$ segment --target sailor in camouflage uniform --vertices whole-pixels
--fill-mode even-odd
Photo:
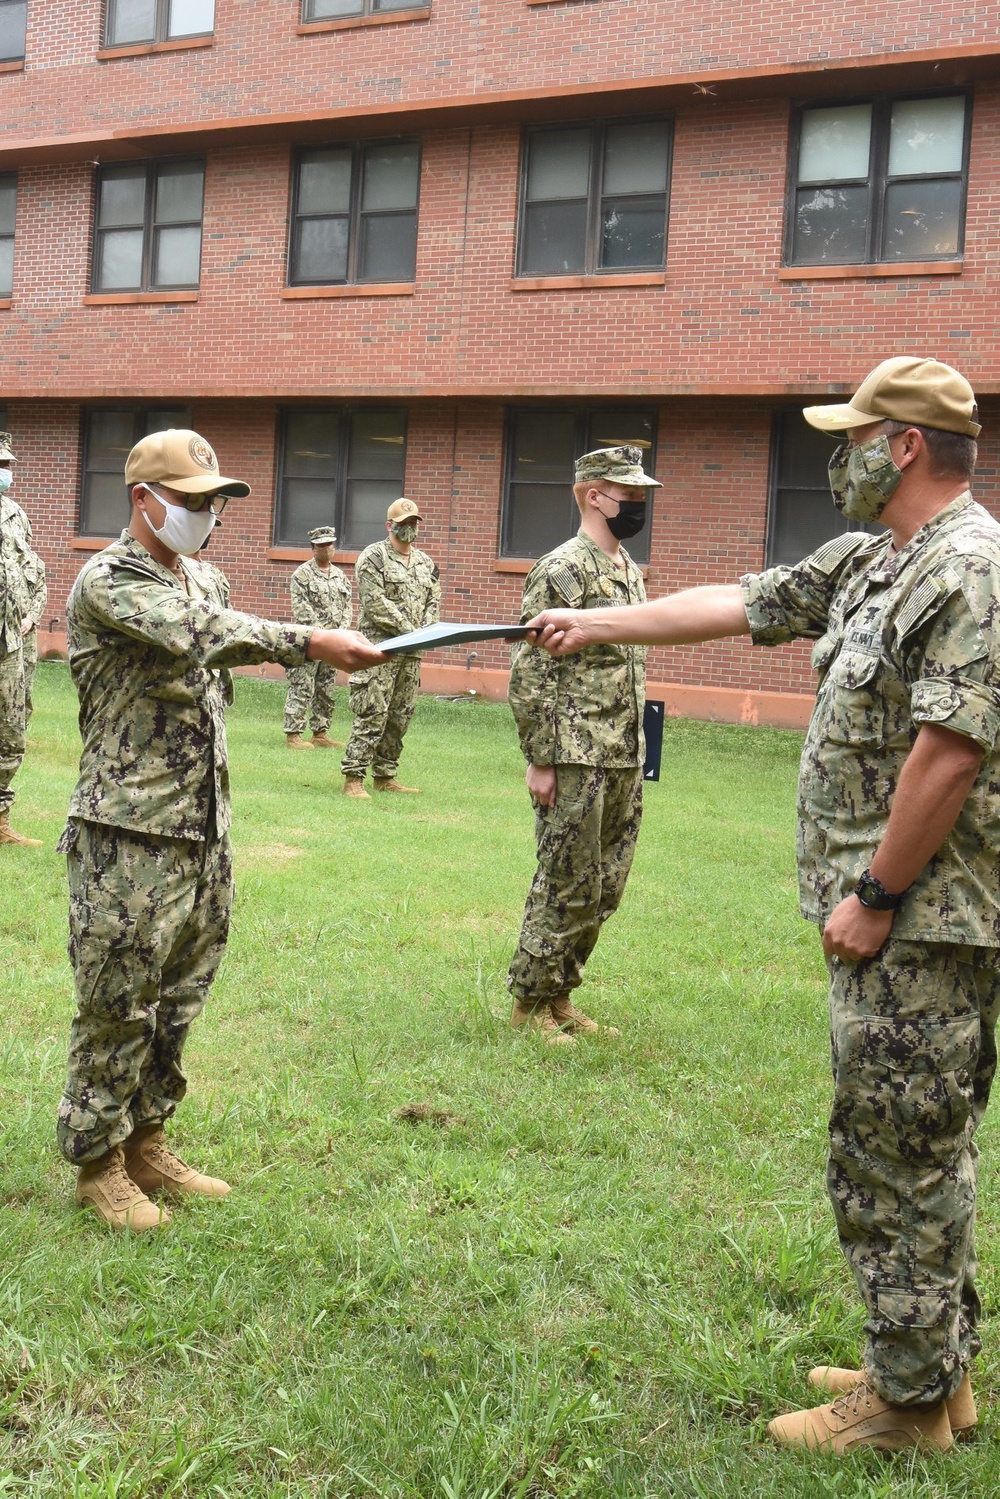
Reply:
[[[24,635],[22,646],[24,661],[24,707],[25,733],[33,711],[33,685],[38,656],[37,629],[46,607],[48,596],[45,565],[41,557],[30,546],[25,558],[24,569],[28,592],[28,618],[30,627]]]
[[[973,390],[958,372],[935,360],[899,356],[879,364],[847,405],[807,408],[806,419],[818,429],[848,434],[829,462],[834,503],[853,521],[885,523],[885,534],[842,533],[796,566],[778,566],[731,587],[694,589],[606,619],[558,613],[543,618],[543,643],[556,652],[610,639],[670,644],[748,633],[762,646],[811,637],[820,684],[800,768],[798,849],[802,911],[820,926],[829,969],[834,1093],[827,1183],[842,1246],[867,1310],[866,1346],[861,1369],[813,1369],[810,1382],[840,1397],[827,1404],[779,1417],[768,1428],[779,1443],[846,1452],[860,1446],[946,1448],[978,1420],[967,1369],[980,1348],[974,1231],[978,1153],[973,1136],[986,1108],[997,1060],[995,1032],[1000,1001],[1000,526],[969,494],[979,431]]]
[[[69,955],[74,969],[77,1011],[71,1030],[67,1079],[58,1113],[58,1142],[65,1159],[79,1167],[76,1202],[94,1209],[112,1228],[152,1229],[167,1217],[148,1200],[147,1192],[224,1196],[229,1186],[186,1165],[166,1144],[162,1127],[186,1092],[181,1056],[189,1027],[204,1005],[226,943],[232,898],[231,820],[224,709],[233,700],[230,667],[273,660],[291,668],[316,658],[346,670],[379,659],[379,653],[356,634],[267,621],[230,609],[224,575],[197,557],[229,496],[247,496],[250,486],[221,476],[212,447],[193,431],[171,430],[146,436],[132,451],[125,466],[132,507],[129,529],[82,568],[66,607],[70,668],[80,697],[81,765],[59,849],[67,854],[70,901]]]
[[[416,503],[402,497],[389,506],[386,521],[387,539],[363,549],[354,568],[359,600],[359,629],[374,643],[438,622],[440,615],[440,577],[438,567],[429,556],[414,545],[421,519]],[[404,736],[413,714],[420,683],[420,653],[395,653],[383,665],[356,672],[350,677],[350,705],[354,719],[342,765],[345,795],[359,799],[369,799],[363,781],[371,766],[375,791],[415,793],[419,788],[403,786],[396,777]]]
[[[10,498],[8,492],[13,481],[12,464],[17,461],[12,451],[10,434],[0,432],[0,846],[40,847],[41,840],[29,838],[11,828],[9,818],[14,798],[11,783],[22,761],[25,747],[25,665],[24,642],[33,632],[31,571],[33,563],[40,563],[31,547],[31,527],[24,510]]]
[[[336,540],[334,527],[320,526],[308,533],[314,556],[294,571],[290,583],[293,619],[298,623],[329,629],[349,629],[352,613],[352,592],[349,578],[331,562]],[[288,687],[284,710],[284,731],[288,747],[296,749],[344,747],[343,743],[330,738],[328,732],[334,709],[335,670],[323,662],[311,661],[287,671]],[[312,730],[311,742],[301,738],[308,721]]]
[[[643,719],[646,653],[644,647],[597,646],[570,658],[555,659],[525,643],[517,649],[510,674],[509,699],[528,766],[525,779],[535,807],[538,865],[526,902],[519,942],[509,972],[508,987],[513,996],[511,1025],[536,1027],[549,1043],[572,1043],[578,1034],[597,1033],[599,1025],[570,1002],[604,923],[620,905],[633,858],[642,814]],[[582,519],[579,534],[537,561],[524,582],[522,623],[553,606],[606,611],[645,600],[642,573],[619,542],[645,525],[648,488],[661,486],[642,471],[642,449],[629,446],[595,450],[576,461],[574,492]]]

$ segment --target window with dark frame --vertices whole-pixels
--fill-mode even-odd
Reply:
[[[303,24],[324,20],[345,19],[360,16],[385,14],[404,10],[429,8],[430,0],[303,0],[301,16]]]
[[[406,438],[406,411],[402,408],[327,406],[319,408],[300,408],[283,411],[279,423],[274,545],[308,547],[308,531],[319,525],[334,525],[340,549],[357,550],[384,538],[387,507],[404,493]]]
[[[107,0],[105,36],[105,46],[110,47],[161,42],[213,34],[215,18],[215,0]]]
[[[828,541],[848,531],[861,531],[877,535],[885,529],[879,524],[866,525],[846,518],[833,504],[828,479],[828,461],[843,435],[824,433],[810,426],[805,420],[800,406],[777,411],[772,428],[769,502],[765,566],[795,564]]]
[[[173,428],[190,428],[191,414],[189,408],[170,406],[94,408],[84,411],[82,436],[83,444],[82,481],[78,535],[114,538],[129,523],[128,494],[124,478],[125,461],[134,444],[150,433]]]
[[[963,93],[919,98],[898,98],[802,107],[794,121],[785,264],[857,264],[956,259],[962,255],[968,170],[969,100]]]
[[[102,167],[97,175],[92,289],[95,293],[196,288],[199,284],[204,186],[204,162],[187,160]]]
[[[351,143],[301,151],[295,159],[289,263],[289,285],[408,282],[415,278],[420,159],[420,143],[412,138]]]
[[[27,5],[26,0],[0,0],[0,62],[8,62],[23,61],[25,56],[26,26]]]
[[[666,261],[666,232],[671,158],[671,124],[664,119],[530,128],[523,141],[520,225],[517,273],[521,276],[603,273],[664,269]]]
[[[507,414],[506,455],[501,524],[501,557],[538,558],[577,533],[580,518],[573,492],[575,461],[580,455],[598,448],[638,443],[642,448],[645,471],[652,474],[655,462],[656,414],[653,409],[604,407],[598,408],[528,407],[510,409]],[[648,562],[651,522],[658,490],[652,490],[653,503],[644,529],[625,543],[629,555],[638,562]]]
[[[10,298],[12,291],[17,186],[17,178],[15,174],[2,174],[0,178],[0,298]]]

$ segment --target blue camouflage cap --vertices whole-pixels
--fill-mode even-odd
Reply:
[[[642,466],[643,456],[642,449],[636,445],[624,445],[595,450],[583,455],[576,460],[575,471],[575,482],[582,483],[597,479],[605,479],[620,485],[635,487],[662,487],[656,480],[644,472]]]

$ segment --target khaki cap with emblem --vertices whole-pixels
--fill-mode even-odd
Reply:
[[[219,472],[216,456],[209,443],[197,433],[188,429],[168,429],[147,435],[132,448],[125,466],[125,481],[129,485],[145,482],[158,483],[184,494],[220,493],[239,498],[251,494],[250,486],[244,482],[224,477]]]
[[[642,449],[636,445],[624,445],[595,450],[578,457],[575,466],[575,483],[582,483],[597,479],[605,479],[620,485],[632,487],[663,487],[655,479],[644,473],[642,466],[643,458]]]
[[[402,497],[390,504],[387,513],[387,520],[393,524],[408,518],[421,520],[417,505],[410,499]]]
[[[969,382],[951,366],[934,359],[896,355],[880,363],[863,382],[849,403],[807,407],[802,411],[806,421],[819,430],[835,432],[890,419],[976,438],[981,431],[975,395]]]
[[[336,541],[336,532],[332,526],[321,526],[311,530],[307,533],[308,539],[313,546],[333,545]]]
[[[18,462],[11,449],[11,434],[7,432],[0,432],[0,462]]]

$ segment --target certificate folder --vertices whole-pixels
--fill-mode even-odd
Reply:
[[[386,654],[412,652],[465,643],[494,639],[502,639],[513,641],[523,639],[528,633],[527,627],[519,625],[491,625],[459,624],[440,622],[379,642],[377,648]]]

